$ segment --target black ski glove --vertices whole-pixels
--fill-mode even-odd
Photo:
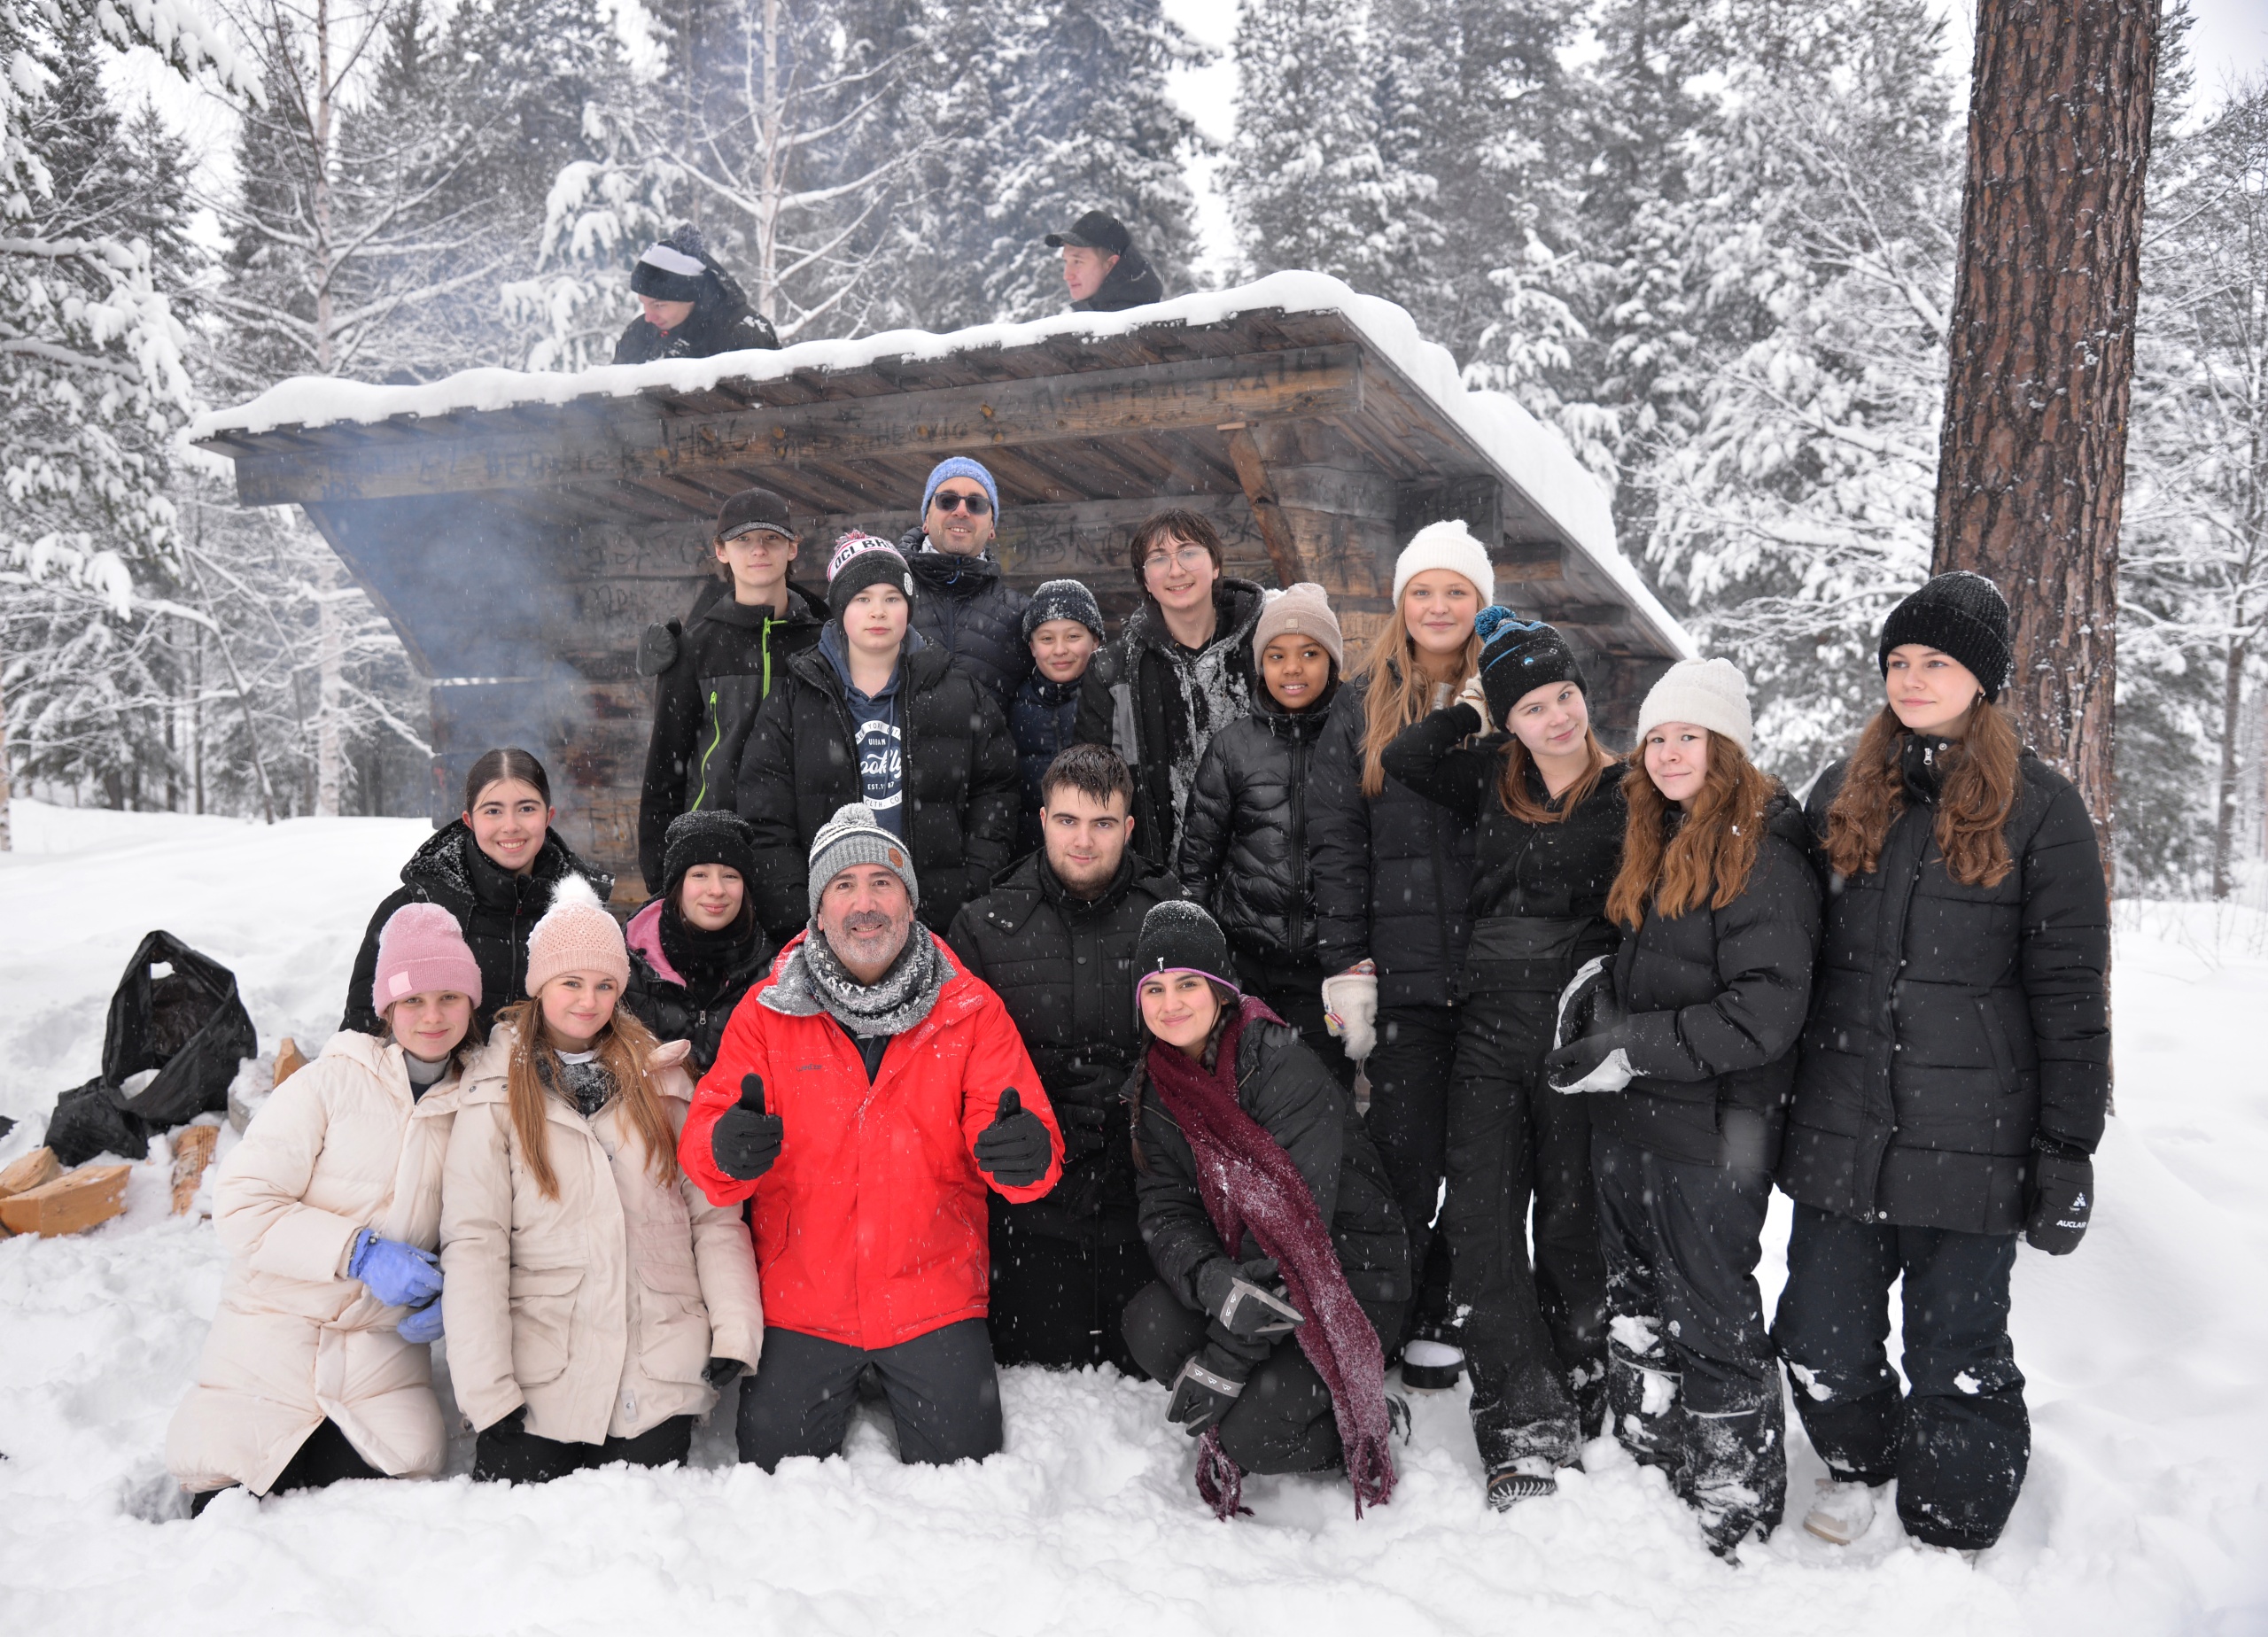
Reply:
[[[1558,1006],[1555,1044],[1564,1046],[1594,1034],[1604,1033],[1619,1027],[1626,1020],[1627,1012],[1615,994],[1610,958],[1602,956],[1585,963],[1561,994]]]
[[[1173,1382],[1167,1417],[1194,1439],[1218,1424],[1234,1407],[1243,1389],[1251,1364],[1209,1343],[1188,1357]]]
[[[996,1183],[1004,1187],[1024,1187],[1038,1181],[1047,1171],[1052,1148],[1048,1129],[1037,1115],[1022,1109],[1020,1092],[1009,1087],[999,1095],[994,1121],[981,1132],[973,1147],[978,1168],[989,1174]]]
[[[722,1175],[738,1181],[754,1181],[765,1175],[778,1160],[783,1142],[783,1123],[780,1116],[765,1113],[762,1078],[752,1073],[743,1076],[739,1103],[721,1114],[712,1129],[711,1142],[713,1160]]]
[[[1117,1102],[1125,1071],[1103,1065],[1074,1064],[1058,1074],[1047,1090],[1062,1136],[1066,1166],[1099,1152],[1106,1146],[1108,1118]]]
[[[1634,1076],[1627,1056],[1628,1025],[1622,1023],[1576,1039],[1547,1053],[1543,1060],[1548,1082],[1554,1090],[1564,1092],[1621,1090]]]
[[[746,1367],[740,1360],[722,1357],[711,1357],[703,1368],[703,1373],[704,1380],[713,1388],[721,1390],[740,1376]]]
[[[2077,1249],[2091,1221],[2094,1188],[2091,1157],[2072,1146],[2039,1137],[2035,1140],[2027,1189],[2029,1208],[2024,1231],[2027,1243],[2053,1255],[2066,1255]]]
[[[1208,1263],[1198,1276],[1199,1294],[1214,1319],[1235,1341],[1270,1343],[1289,1334],[1306,1320],[1290,1302],[1275,1260],[1262,1257],[1238,1265],[1223,1259]]]

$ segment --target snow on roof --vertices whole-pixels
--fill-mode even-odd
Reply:
[[[1699,651],[1618,547],[1607,494],[1560,437],[1505,393],[1467,388],[1448,349],[1424,338],[1406,309],[1324,274],[1287,270],[1231,289],[1197,293],[1116,313],[1066,313],[1027,322],[978,325],[942,334],[900,329],[853,338],[810,340],[779,350],[597,368],[574,374],[479,369],[417,385],[381,385],[329,377],[294,376],[242,406],[198,416],[187,433],[191,443],[229,432],[260,433],[278,428],[377,423],[398,415],[427,416],[634,395],[651,388],[698,392],[726,379],[760,381],[808,370],[848,371],[886,359],[932,360],[980,348],[1027,346],[1057,336],[1100,338],[1177,320],[1193,326],[1219,322],[1247,310],[1335,311],[1344,316],[1567,532],[1640,613],[1689,658]]]

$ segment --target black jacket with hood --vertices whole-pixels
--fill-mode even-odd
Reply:
[[[1005,714],[1033,665],[1021,625],[1030,597],[1007,582],[997,560],[989,555],[971,557],[936,550],[928,546],[925,531],[918,525],[902,536],[899,546],[920,590],[913,603],[912,626],[926,639],[951,655],[990,691]]]
[[[675,656],[656,677],[655,718],[646,764],[639,816],[639,863],[649,890],[660,881],[668,826],[686,811],[733,807],[742,751],[765,696],[792,656],[814,646],[828,616],[823,601],[790,584],[787,612],[740,605],[728,594],[698,604],[680,632],[674,621],[664,627]]]
[[[2103,1129],[2110,1093],[2107,889],[2094,827],[2073,785],[2027,751],[2019,761],[2020,789],[2003,830],[2014,869],[1996,886],[1966,886],[1953,880],[1936,841],[1938,738],[1899,735],[1905,804],[1891,823],[1874,871],[1832,881],[1814,1007],[1806,1030],[1778,1183],[1798,1201],[1846,1217],[1975,1233],[2011,1234],[2023,1226],[2034,1139],[2091,1154]],[[1806,804],[1812,841],[1823,850],[1828,812],[1847,771],[1838,763],[1820,777]]]
[[[1309,782],[1317,744],[1328,719],[1334,684],[1301,712],[1286,711],[1262,686],[1247,717],[1216,733],[1204,753],[1182,822],[1177,870],[1186,894],[1211,912],[1234,950],[1272,963],[1310,966],[1316,961],[1317,920],[1309,834]]]
[[[1216,634],[1201,651],[1193,654],[1173,642],[1159,609],[1147,598],[1129,616],[1119,636],[1097,651],[1083,681],[1075,734],[1079,742],[1112,746],[1128,762],[1135,779],[1135,845],[1152,863],[1171,869],[1177,856],[1179,818],[1211,735],[1246,715],[1258,689],[1251,640],[1262,607],[1263,589],[1254,582],[1223,576],[1215,585]]]
[[[670,331],[662,331],[641,316],[632,320],[616,344],[611,361],[616,364],[638,364],[666,359],[703,358],[742,350],[778,350],[781,344],[772,323],[751,309],[740,285],[703,252],[699,258],[707,265],[703,291],[685,323]]]
[[[1162,279],[1138,250],[1130,244],[1114,265],[1093,296],[1070,304],[1073,311],[1116,312],[1163,300]]]
[[[549,909],[554,888],[570,872],[586,878],[603,904],[612,893],[613,877],[580,858],[552,831],[548,832],[528,875],[507,873],[481,853],[462,818],[446,825],[419,846],[400,873],[404,885],[384,899],[373,915],[353,967],[341,1027],[376,1036],[384,1026],[371,1004],[381,930],[395,911],[411,903],[436,903],[455,918],[481,973],[483,994],[475,1017],[484,1031],[501,1007],[524,998],[528,938],[536,922]]]
[[[1015,753],[1003,715],[990,694],[943,648],[924,642],[909,632],[897,689],[904,799],[903,831],[918,879],[920,920],[942,934],[964,902],[983,892],[1011,857],[1021,793]],[[789,660],[784,684],[776,682],[744,747],[738,776],[738,811],[754,829],[757,918],[776,943],[783,943],[808,924],[807,857],[816,834],[841,805],[864,801],[856,728],[843,679],[827,654],[816,648]]]
[[[670,899],[656,899],[633,916],[625,933],[632,974],[621,1004],[664,1041],[686,1040],[693,1045],[690,1071],[696,1079],[715,1062],[726,1023],[747,990],[768,972],[775,950],[748,905],[740,922],[713,934],[687,925]]]

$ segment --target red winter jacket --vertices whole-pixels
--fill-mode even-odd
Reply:
[[[789,1016],[761,1004],[802,937],[795,939],[735,1010],[682,1131],[680,1162],[710,1200],[721,1206],[750,1199],[765,1323],[868,1350],[895,1346],[951,1323],[987,1315],[989,1289],[988,1177],[975,1168],[972,1144],[993,1118],[999,1092],[1012,1086],[1048,1129],[1052,1151],[1047,1173],[1035,1184],[998,1190],[1010,1202],[1025,1203],[1046,1194],[1060,1176],[1062,1137],[1037,1075],[1000,998],[983,981],[965,973],[940,939],[937,947],[953,972],[927,1018],[908,1033],[890,1039],[872,1086],[855,1045],[829,1015]],[[725,1177],[715,1168],[710,1137],[718,1115],[737,1103],[744,1075],[762,1076],[767,1110],[783,1120],[783,1148],[772,1170],[753,1183]]]

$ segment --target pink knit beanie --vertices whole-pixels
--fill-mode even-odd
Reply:
[[[454,916],[440,904],[414,902],[396,911],[381,928],[372,994],[373,1008],[382,1018],[392,1005],[416,994],[444,990],[462,993],[478,1007],[483,997],[481,973]]]
[[[588,881],[571,872],[555,887],[551,906],[538,922],[530,935],[525,989],[532,997],[551,979],[570,972],[591,972],[613,976],[625,989],[631,974],[622,930],[602,905]]]

